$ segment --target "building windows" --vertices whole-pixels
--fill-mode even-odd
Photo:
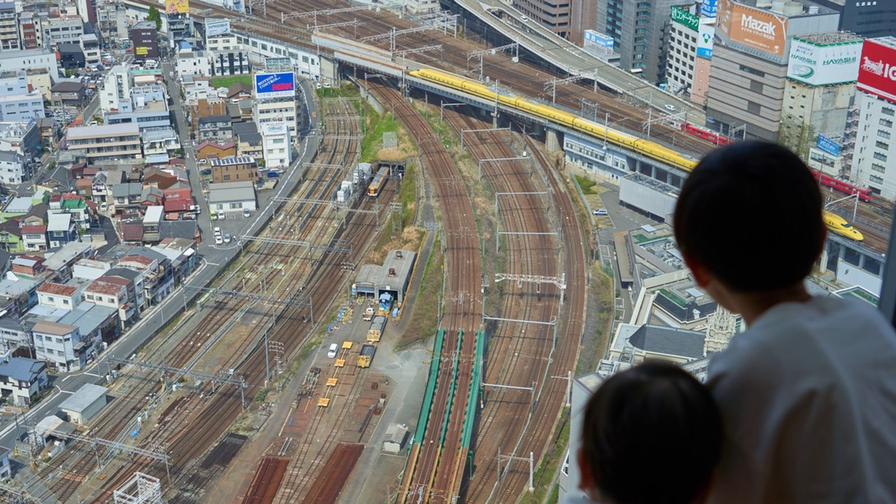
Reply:
[[[744,65],[739,65],[739,69],[744,72],[760,77],[764,77],[765,73],[757,69],[752,68]]]
[[[893,121],[882,118],[878,121],[881,126],[889,127],[887,128],[892,128],[893,124]]]
[[[871,167],[872,169],[873,170],[881,173],[885,173],[885,166],[882,165],[878,163],[872,163]]]
[[[890,132],[889,132],[885,130],[878,130],[877,134],[879,135],[877,136],[884,138],[889,139],[891,135]]]
[[[880,184],[883,184],[883,178],[875,175],[870,175],[869,179],[872,182]]]
[[[763,83],[755,80],[750,79],[750,90],[757,93],[761,94],[762,93],[764,88]]]
[[[886,162],[887,160],[887,155],[882,153],[876,152],[873,153],[873,158],[882,161]]]
[[[761,107],[760,104],[751,101],[747,101],[747,112],[751,114],[758,115],[759,115],[761,111]]]
[[[875,144],[876,147],[884,150],[888,150],[888,143],[881,141],[876,141]]]
[[[886,107],[881,108],[881,113],[888,116],[892,116],[896,115],[896,110]]]

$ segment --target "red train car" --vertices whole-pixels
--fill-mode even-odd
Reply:
[[[853,195],[858,194],[858,198],[863,201],[868,202],[872,201],[872,190],[869,188],[861,189],[850,183],[824,174],[819,171],[813,170],[813,174],[820,184],[837,190],[849,195]]]
[[[683,122],[681,125],[681,130],[689,134],[706,140],[720,146],[724,146],[734,142],[734,141],[722,135],[696,126],[687,122]]]

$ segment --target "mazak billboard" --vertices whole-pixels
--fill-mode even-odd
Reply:
[[[786,37],[788,18],[770,12],[736,3],[732,0],[719,0],[718,17],[718,30],[732,41],[752,47],[759,50],[779,56],[785,56]]]
[[[671,9],[671,20],[687,27],[692,31],[698,31],[699,18],[686,10],[673,6]]]
[[[857,89],[877,96],[896,104],[896,48],[882,44],[874,39],[866,39],[863,45],[858,75]]]
[[[295,95],[295,80],[293,72],[281,72],[279,73],[259,73],[254,76],[255,88],[255,93],[257,98],[266,98],[291,97]]]
[[[862,46],[861,40],[831,44],[817,44],[794,37],[791,42],[787,74],[788,78],[814,86],[820,86],[844,83],[854,82],[858,76]]]

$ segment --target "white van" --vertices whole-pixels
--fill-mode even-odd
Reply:
[[[330,346],[327,353],[328,358],[335,358],[338,352],[338,344],[334,343],[330,345]]]

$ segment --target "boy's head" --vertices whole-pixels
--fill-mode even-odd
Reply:
[[[725,286],[733,291],[744,293],[766,292],[793,286],[808,276],[823,247],[826,231],[822,216],[822,197],[817,183],[806,165],[787,148],[771,143],[752,141],[735,144],[715,150],[704,157],[686,180],[676,205],[673,225],[678,246],[690,266],[698,265],[713,275]]]
[[[600,386],[587,404],[583,422],[582,447],[577,457],[583,474],[581,488],[594,497],[617,504],[691,504],[703,497],[709,485],[711,474],[721,455],[722,429],[720,413],[708,390],[693,377],[677,366],[661,362],[648,362],[613,376]]]

